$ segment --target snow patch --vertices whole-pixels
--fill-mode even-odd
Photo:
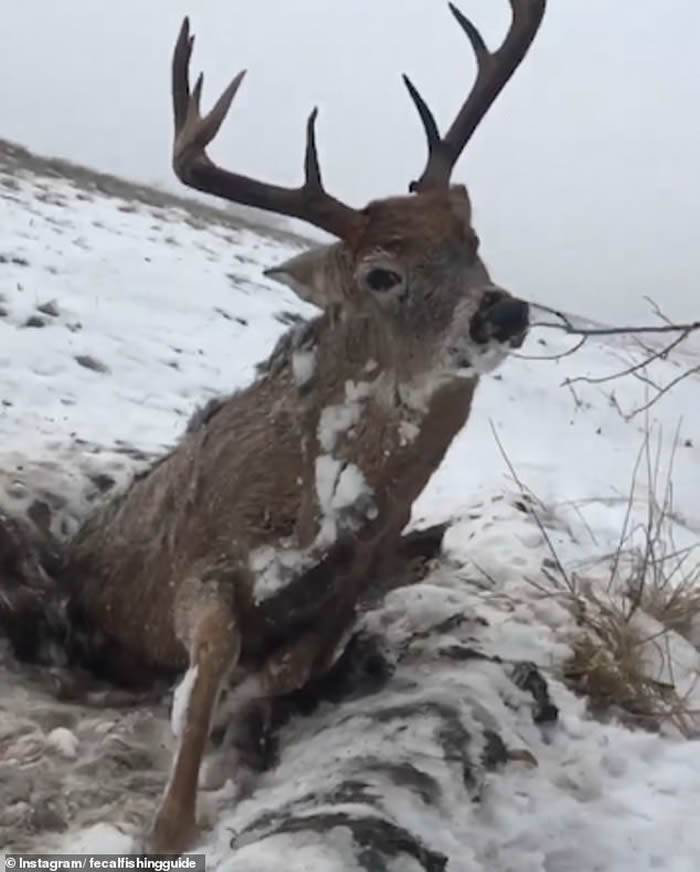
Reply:
[[[99,854],[107,853],[128,855],[132,853],[133,845],[133,837],[123,832],[114,826],[103,823],[98,823],[79,832],[65,835],[56,847],[56,853]]]
[[[198,675],[198,666],[194,665],[187,670],[181,681],[174,691],[172,704],[171,719],[171,730],[173,735],[177,738],[181,737],[184,729],[192,691]]]
[[[50,732],[47,737],[47,743],[65,757],[69,759],[75,759],[77,756],[77,752],[79,745],[79,741],[76,735],[71,731],[63,727],[57,727]]]

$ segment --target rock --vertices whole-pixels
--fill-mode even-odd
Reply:
[[[46,315],[53,317],[57,317],[61,314],[57,304],[55,300],[50,300],[45,303],[41,304],[36,307],[38,311]]]
[[[50,530],[51,522],[51,510],[48,504],[41,500],[34,500],[27,510],[27,515],[40,530],[47,532]]]
[[[42,328],[46,326],[47,322],[43,319],[38,316],[30,316],[25,322],[23,326],[26,328]]]
[[[91,483],[97,488],[100,493],[105,494],[115,486],[116,480],[110,475],[103,473],[98,473],[89,476]]]
[[[538,724],[551,723],[558,719],[558,709],[551,701],[547,683],[535,664],[528,662],[524,662],[515,665],[511,672],[511,678],[518,687],[532,694],[535,704],[533,711],[533,721]]]
[[[29,266],[29,262],[26,258],[19,256],[9,256],[0,254],[0,264],[11,264],[25,267]]]
[[[91,355],[79,355],[75,357],[76,362],[81,366],[99,373],[109,373],[109,367]]]

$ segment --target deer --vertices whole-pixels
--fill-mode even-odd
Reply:
[[[450,182],[454,167],[484,116],[525,57],[540,27],[547,0],[509,0],[513,17],[501,47],[491,52],[475,25],[452,3],[449,8],[471,45],[477,61],[476,80],[445,136],[411,78],[403,78],[428,140],[425,170],[404,195],[373,201],[359,210],[333,197],[323,186],[316,142],[316,108],[306,123],[305,181],[299,188],[284,188],[226,170],[206,153],[228,113],[246,72],[238,73],[207,114],[201,111],[203,75],[190,87],[190,67],[194,38],[185,17],[172,56],[173,170],[182,183],[200,192],[306,222],[334,237],[264,272],[319,309],[319,314],[285,333],[250,385],[202,409],[173,449],[88,518],[63,552],[60,574],[66,581],[72,620],[100,634],[100,664],[121,679],[160,674],[179,677],[171,725],[177,739],[170,774],[143,846],[152,853],[181,853],[198,839],[197,800],[200,770],[221,695],[229,687],[232,711],[292,692],[331,667],[351,631],[360,600],[379,561],[396,546],[411,517],[411,509],[469,417],[480,376],[494,370],[525,341],[529,326],[529,304],[493,282],[481,258],[467,188]]]

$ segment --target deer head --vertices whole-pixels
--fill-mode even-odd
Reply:
[[[315,130],[316,108],[308,119],[304,185],[295,189],[278,187],[222,169],[207,156],[206,147],[217,134],[246,73],[237,75],[208,114],[201,116],[202,74],[190,90],[189,67],[194,38],[184,20],[173,58],[173,98],[175,125],[173,164],[177,176],[188,186],[238,203],[301,219],[337,237],[340,241],[303,254],[266,272],[291,287],[300,297],[326,310],[331,308],[342,316],[365,317],[369,328],[381,334],[385,359],[379,362],[409,379],[429,372],[442,379],[473,377],[500,364],[509,348],[521,345],[528,327],[528,305],[493,284],[479,254],[479,239],[471,224],[471,205],[465,187],[449,183],[454,166],[477,126],[524,57],[540,25],[547,0],[510,0],[513,16],[507,36],[498,51],[490,52],[476,27],[451,3],[450,9],[467,36],[476,55],[478,70],[476,82],[444,138],[440,136],[433,114],[409,78],[403,78],[422,121],[428,144],[428,159],[421,177],[410,184],[410,195],[374,201],[359,211],[330,196],[323,187],[317,152]]]

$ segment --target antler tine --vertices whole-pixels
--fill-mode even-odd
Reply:
[[[182,24],[173,55],[172,72],[172,94],[175,129],[176,134],[184,124],[190,99],[189,74],[190,59],[194,42],[194,36],[190,36],[190,25],[189,18],[185,17]]]
[[[304,220],[342,239],[351,238],[364,223],[362,214],[331,196],[323,188],[316,144],[315,127],[317,109],[313,110],[308,120],[304,184],[298,188],[286,188],[269,184],[225,170],[214,163],[206,153],[206,148],[219,131],[245,75],[245,71],[239,73],[221,95],[212,109],[202,118],[200,107],[203,78],[200,73],[194,88],[190,90],[189,71],[194,38],[190,35],[189,20],[185,17],[174,50],[172,64],[172,92],[175,135],[173,150],[173,168],[179,179],[190,187],[241,204]]]
[[[438,146],[441,140],[438,127],[434,117],[430,109],[420,93],[407,75],[403,74],[402,78],[416,107],[424,127],[428,143],[429,155]]]
[[[315,188],[322,191],[322,181],[316,142],[316,132],[315,127],[318,114],[318,110],[316,106],[312,111],[307,121],[307,132],[305,160],[305,183],[308,188]]]
[[[421,119],[427,137],[429,154],[427,164],[420,179],[411,183],[410,190],[418,192],[448,186],[453,168],[480,122],[524,58],[539,29],[546,7],[546,0],[509,0],[512,11],[512,23],[504,40],[498,51],[490,52],[478,29],[453,3],[449,3],[449,8],[469,40],[477,60],[477,78],[449,131],[441,138],[433,115],[426,103],[408,77],[404,76],[404,80]]]

